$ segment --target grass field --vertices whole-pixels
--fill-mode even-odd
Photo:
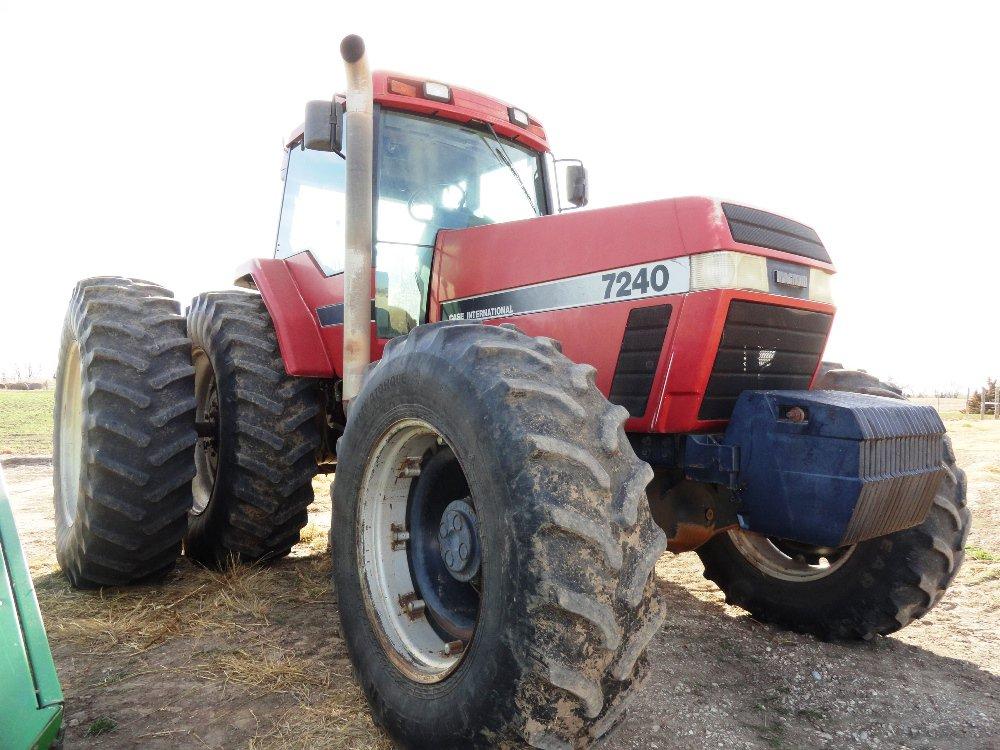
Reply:
[[[52,449],[54,389],[31,391],[12,391],[0,390],[0,454],[50,454]]]

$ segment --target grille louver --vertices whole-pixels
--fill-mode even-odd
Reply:
[[[671,313],[671,305],[659,305],[650,307],[636,308],[630,311],[608,401],[625,407],[633,417],[641,416],[645,413],[656,368],[662,349]]]
[[[807,389],[824,348],[832,317],[826,314],[771,305],[736,300],[731,303],[716,358],[699,413],[699,419],[729,419],[739,394],[746,390],[792,390]]]

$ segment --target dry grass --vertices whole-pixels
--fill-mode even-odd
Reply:
[[[373,723],[362,693],[354,678],[339,631],[328,550],[328,488],[322,479],[316,486],[319,502],[311,508],[315,521],[307,526],[291,558],[273,565],[244,565],[234,561],[217,572],[182,561],[166,583],[136,589],[72,591],[59,571],[50,547],[31,556],[36,588],[67,696],[67,715],[73,715],[75,694],[96,693],[104,700],[148,688],[151,703],[185,704],[181,694],[205,686],[213,695],[212,713],[225,717],[227,712],[247,711],[251,719],[239,743],[255,749],[338,747],[386,750],[392,746]],[[221,746],[190,728],[166,729],[134,725],[113,702],[75,729],[85,733],[90,722],[106,715],[116,728],[105,731],[107,746]],[[100,669],[67,670],[69,663],[100,664]],[[157,695],[157,683],[172,684]]]
[[[269,750],[273,748],[287,748],[291,750],[313,750],[324,747],[341,747],[356,750],[390,750],[392,744],[369,723],[358,722],[358,713],[362,712],[367,716],[367,706],[357,701],[353,690],[347,687],[330,691],[324,699],[316,703],[302,704],[288,711],[276,720],[269,719],[269,729],[256,733],[249,743],[250,750]]]
[[[330,587],[329,556],[308,554],[314,539],[327,538],[324,530],[307,539],[306,554],[274,567],[246,566],[234,563],[219,572],[183,565],[167,586],[137,590],[71,591],[58,574],[42,579],[36,587],[54,645],[70,646],[79,657],[104,657],[109,665],[97,685],[102,687],[164,673],[164,668],[144,669],[144,657],[163,646],[189,650],[188,642],[197,641],[201,646],[188,662],[165,667],[183,679],[220,684],[220,696],[231,695],[240,702],[266,699],[267,708],[250,741],[250,748],[318,747],[389,748],[389,744],[373,725],[360,690],[356,685],[334,622],[327,642],[318,644],[295,634],[294,611],[321,604],[336,615]]]
[[[230,633],[236,630],[267,627],[269,610],[282,600],[282,592],[287,583],[277,579],[272,570],[234,564],[218,572],[186,565],[168,587],[144,587],[136,589],[107,589],[83,592],[72,590],[57,573],[35,584],[51,629],[98,652],[139,654],[171,638],[190,633]]]

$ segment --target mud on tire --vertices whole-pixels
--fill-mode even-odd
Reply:
[[[340,445],[333,515],[334,573],[343,632],[360,681],[378,720],[403,747],[463,747],[527,743],[538,748],[566,748],[584,745],[608,732],[622,718],[631,694],[648,671],[644,651],[659,628],[663,614],[652,571],[666,544],[663,532],[653,523],[643,491],[653,472],[634,455],[622,429],[627,410],[608,403],[594,385],[594,368],[570,362],[551,339],[531,339],[511,327],[486,326],[462,321],[421,326],[388,344],[383,359],[370,369],[362,391],[351,406],[350,419]],[[369,603],[370,587],[359,573],[359,503],[372,454],[394,426],[416,419],[429,423],[458,458],[479,517],[482,540],[482,587],[475,633],[455,669],[438,682],[422,683],[406,678],[390,658]]]
[[[805,582],[783,580],[767,574],[749,562],[728,533],[717,536],[697,550],[705,566],[705,577],[716,583],[725,594],[727,603],[745,608],[758,619],[827,639],[865,639],[894,632],[923,616],[940,601],[962,564],[971,517],[966,501],[966,477],[957,465],[950,440],[945,436],[944,477],[926,519],[918,526],[857,544],[842,564],[826,576]],[[866,373],[836,369],[822,372],[814,387],[819,389],[848,391],[901,399],[900,391]]]
[[[149,282],[117,277],[96,277],[77,283],[62,330],[54,418],[54,479],[58,562],[74,587],[89,587],[138,583],[162,577],[173,567],[180,550],[192,497],[194,426],[193,372],[189,342],[179,307],[169,291]]]
[[[246,561],[278,558],[288,554],[308,520],[307,508],[314,498],[311,480],[317,472],[316,454],[320,444],[320,399],[317,381],[287,375],[271,320],[259,293],[231,291],[204,293],[192,300],[187,323],[197,373],[194,390],[198,399],[198,420],[213,418],[217,426],[214,436],[200,438],[196,454],[197,475],[194,482],[194,502],[185,543],[186,554],[206,565],[216,565],[234,556]],[[215,412],[207,415],[207,402],[214,390]]]

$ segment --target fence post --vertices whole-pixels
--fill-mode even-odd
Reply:
[[[982,420],[985,416],[987,395],[988,392],[986,388],[983,388],[982,391],[980,409],[980,416]]]
[[[993,406],[994,410],[994,419],[1000,419],[1000,381],[995,382]]]

